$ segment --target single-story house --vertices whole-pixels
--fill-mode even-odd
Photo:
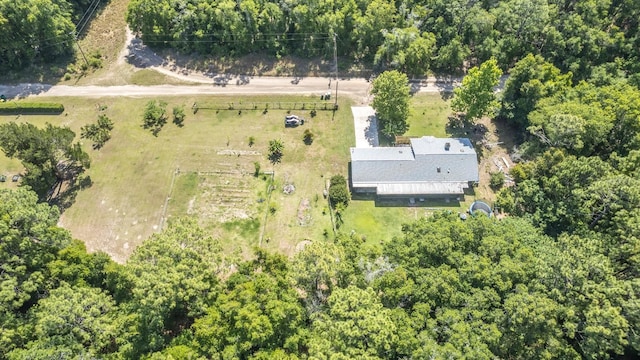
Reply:
[[[394,147],[351,148],[351,168],[350,185],[354,193],[372,193],[379,197],[398,198],[404,197],[415,198],[454,198],[463,195],[465,190],[479,181],[477,154],[469,139],[465,138],[437,138],[430,136],[426,136],[419,138],[410,138],[410,146]]]

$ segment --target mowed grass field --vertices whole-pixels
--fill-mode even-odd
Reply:
[[[320,111],[312,118],[309,110],[290,111],[306,118],[305,124],[296,128],[285,128],[282,122],[288,111],[275,109],[277,103],[311,102],[316,100],[306,97],[271,96],[267,97],[229,97],[213,96],[169,97],[161,99],[168,102],[167,111],[170,115],[174,106],[184,105],[187,115],[183,127],[178,127],[169,120],[157,137],[141,127],[143,114],[148,98],[107,98],[99,99],[59,98],[39,99],[64,103],[66,111],[60,116],[0,116],[0,122],[27,121],[40,126],[46,123],[67,126],[79,134],[81,126],[95,121],[102,112],[115,122],[111,140],[99,151],[92,150],[90,142],[84,141],[84,147],[91,156],[92,166],[86,171],[92,182],[91,186],[79,192],[73,205],[63,213],[60,223],[77,238],[83,240],[89,249],[105,251],[122,263],[139,244],[174,218],[191,215],[222,242],[225,251],[247,257],[255,245],[290,255],[302,240],[321,240],[332,233],[332,224],[323,190],[332,174],[348,175],[349,149],[355,143],[353,122],[348,99],[343,99],[338,112]],[[426,203],[422,207],[394,206],[378,206],[371,200],[354,200],[346,211],[340,231],[362,233],[371,244],[386,241],[400,234],[401,225],[439,208],[460,209],[457,204]],[[418,94],[412,100],[411,135],[444,135],[448,105],[438,94]],[[201,107],[240,104],[271,102],[270,110],[208,110]],[[281,163],[273,165],[266,158],[268,142],[273,139],[281,139],[285,147]],[[0,156],[0,172],[9,176],[22,171],[19,161]],[[310,146],[303,143],[303,133],[307,128],[315,135]],[[296,188],[291,194],[284,194],[283,187],[289,183]],[[0,188],[15,187],[15,182],[0,183]],[[260,164],[261,176],[254,176],[256,162]],[[195,114],[190,110],[195,101],[201,108]],[[255,144],[249,145],[249,137],[255,138]]]
[[[448,120],[448,116],[451,115],[450,100],[443,100],[441,95],[436,93],[417,93],[411,98],[410,105],[410,115],[408,121],[410,126],[406,136],[420,136],[429,135],[437,137],[445,137],[449,136],[446,132],[446,127]]]
[[[81,126],[95,121],[100,113],[106,114],[115,124],[111,140],[99,151],[91,150],[90,141],[83,144],[92,158],[92,167],[85,172],[92,179],[92,186],[78,193],[74,204],[62,215],[61,224],[77,238],[85,241],[90,250],[104,250],[120,261],[124,261],[136,246],[161,227],[165,220],[184,215],[195,216],[221,240],[227,250],[246,253],[257,245],[267,208],[273,204],[276,213],[268,213],[264,246],[288,253],[300,239],[322,237],[322,229],[331,228],[329,214],[321,214],[325,202],[322,193],[326,179],[335,174],[347,174],[349,146],[354,143],[353,122],[347,99],[335,114],[330,111],[320,111],[312,118],[309,110],[293,111],[307,120],[302,127],[284,128],[285,110],[269,109],[266,113],[261,109],[249,111],[200,109],[194,116],[190,108],[195,101],[200,107],[250,101],[275,103],[314,102],[316,98],[268,96],[247,98],[203,97],[166,97],[170,114],[173,106],[185,105],[187,115],[183,128],[168,122],[157,137],[141,127],[144,108],[149,99],[121,98],[88,99],[72,98],[43,98],[38,100],[60,102],[65,105],[65,113],[58,116],[1,116],[0,122],[26,121],[43,126],[46,122],[67,126],[79,134]],[[285,147],[281,163],[273,165],[266,158],[268,142],[273,139],[281,139]],[[263,172],[273,170],[275,183],[271,198],[267,200],[268,181],[253,177],[256,162],[260,163]],[[21,172],[20,162],[2,157],[0,161],[0,172],[9,175]],[[304,145],[303,133],[306,128],[313,132],[315,139],[311,145]],[[285,183],[292,183],[297,190],[287,196],[281,191]],[[297,220],[300,203],[309,207],[302,209],[303,225]],[[14,182],[0,183],[1,187],[14,187]],[[255,144],[249,147],[250,136],[255,137]]]

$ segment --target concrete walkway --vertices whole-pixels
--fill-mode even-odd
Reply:
[[[374,109],[369,106],[364,106],[360,107],[351,107],[352,112],[354,119],[356,146],[358,148],[376,147],[379,146],[377,124],[377,120]]]

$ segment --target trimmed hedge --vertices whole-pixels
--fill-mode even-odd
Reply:
[[[59,103],[42,103],[20,102],[0,102],[0,114],[14,115],[31,114],[61,114],[64,110],[64,106]]]

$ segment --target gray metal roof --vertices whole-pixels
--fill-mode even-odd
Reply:
[[[354,187],[376,187],[378,191],[387,191],[400,194],[404,191],[430,191],[424,193],[449,193],[456,189],[460,189],[461,184],[479,181],[477,155],[469,139],[452,139],[428,137],[411,139],[411,147],[373,148],[351,148],[351,180]],[[418,185],[427,183],[441,183],[441,185]],[[448,142],[448,151],[444,148]],[[394,184],[399,186],[390,187]]]
[[[411,138],[410,140],[412,149],[416,155],[423,155],[446,154],[471,152],[476,153],[469,139],[465,138],[436,138],[432,136],[424,136],[420,138]],[[447,151],[447,143],[449,145]]]
[[[371,148],[351,148],[351,161],[395,161],[414,160],[414,155],[412,149],[409,147],[375,147]]]

